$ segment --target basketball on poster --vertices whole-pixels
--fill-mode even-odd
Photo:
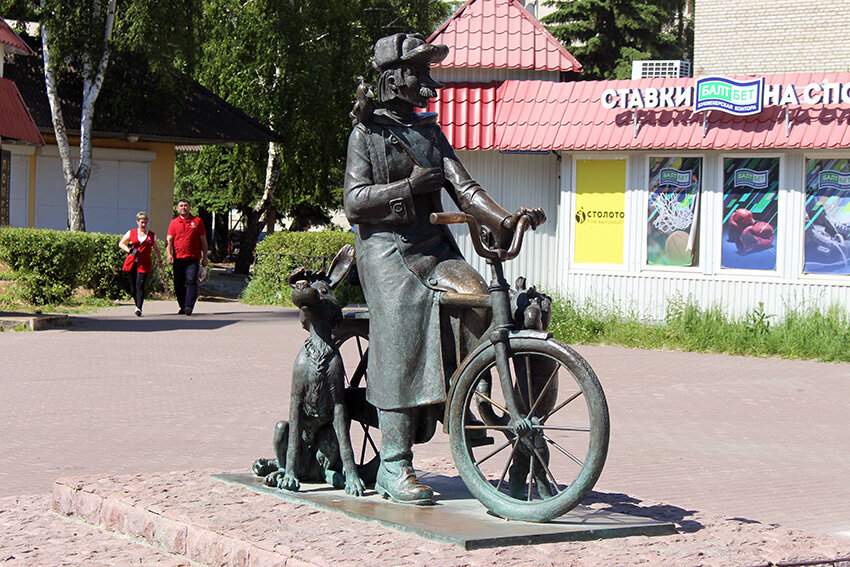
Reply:
[[[650,159],[647,240],[647,264],[661,266],[693,266],[698,264],[698,228],[701,158],[654,157]]]

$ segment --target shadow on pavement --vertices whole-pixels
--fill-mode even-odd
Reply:
[[[222,311],[210,313],[206,312],[196,313],[188,317],[174,313],[160,314],[152,314],[137,318],[131,315],[124,317],[108,317],[74,316],[71,320],[71,325],[65,330],[75,332],[158,332],[182,330],[193,330],[206,331],[219,329],[237,323],[251,322],[260,323],[273,323],[277,321],[289,320],[298,318],[298,312],[292,311],[258,311],[254,312]]]
[[[607,493],[592,491],[581,504],[587,505],[600,504],[608,505],[609,511],[635,516],[649,517],[655,520],[674,523],[679,532],[686,533],[696,532],[706,527],[698,521],[685,519],[695,514],[697,510],[688,510],[667,504],[640,506],[641,500],[632,497],[622,493]]]

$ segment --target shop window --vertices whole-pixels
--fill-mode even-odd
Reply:
[[[806,199],[804,229],[804,272],[811,273],[850,274],[850,159],[811,159],[807,161],[806,176]]]
[[[776,237],[778,229],[778,218],[779,158],[726,158],[724,162],[723,193],[723,226],[721,248],[721,267],[726,268],[757,270],[776,270]]]
[[[699,216],[701,176],[701,158],[693,157],[651,157],[649,163],[649,195],[647,217],[647,265],[656,266],[699,266]]]

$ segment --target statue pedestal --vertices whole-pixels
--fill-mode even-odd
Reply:
[[[384,499],[370,489],[363,498],[353,497],[324,485],[302,484],[300,492],[293,492],[266,487],[261,478],[250,474],[214,474],[213,478],[229,483],[241,485],[251,490],[286,500],[310,505],[320,509],[340,513],[361,520],[372,521],[397,530],[415,534],[428,539],[455,544],[467,550],[519,545],[614,538],[640,535],[647,536],[676,534],[676,529],[672,523],[580,506],[555,521],[546,524],[504,520],[492,515],[470,495],[460,478],[432,474],[416,471],[420,481],[434,488],[437,505],[428,507],[421,507],[397,504]]]

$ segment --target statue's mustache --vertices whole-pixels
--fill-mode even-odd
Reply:
[[[428,86],[422,85],[419,90],[419,94],[423,97],[428,99],[437,97],[437,91],[433,88]]]

